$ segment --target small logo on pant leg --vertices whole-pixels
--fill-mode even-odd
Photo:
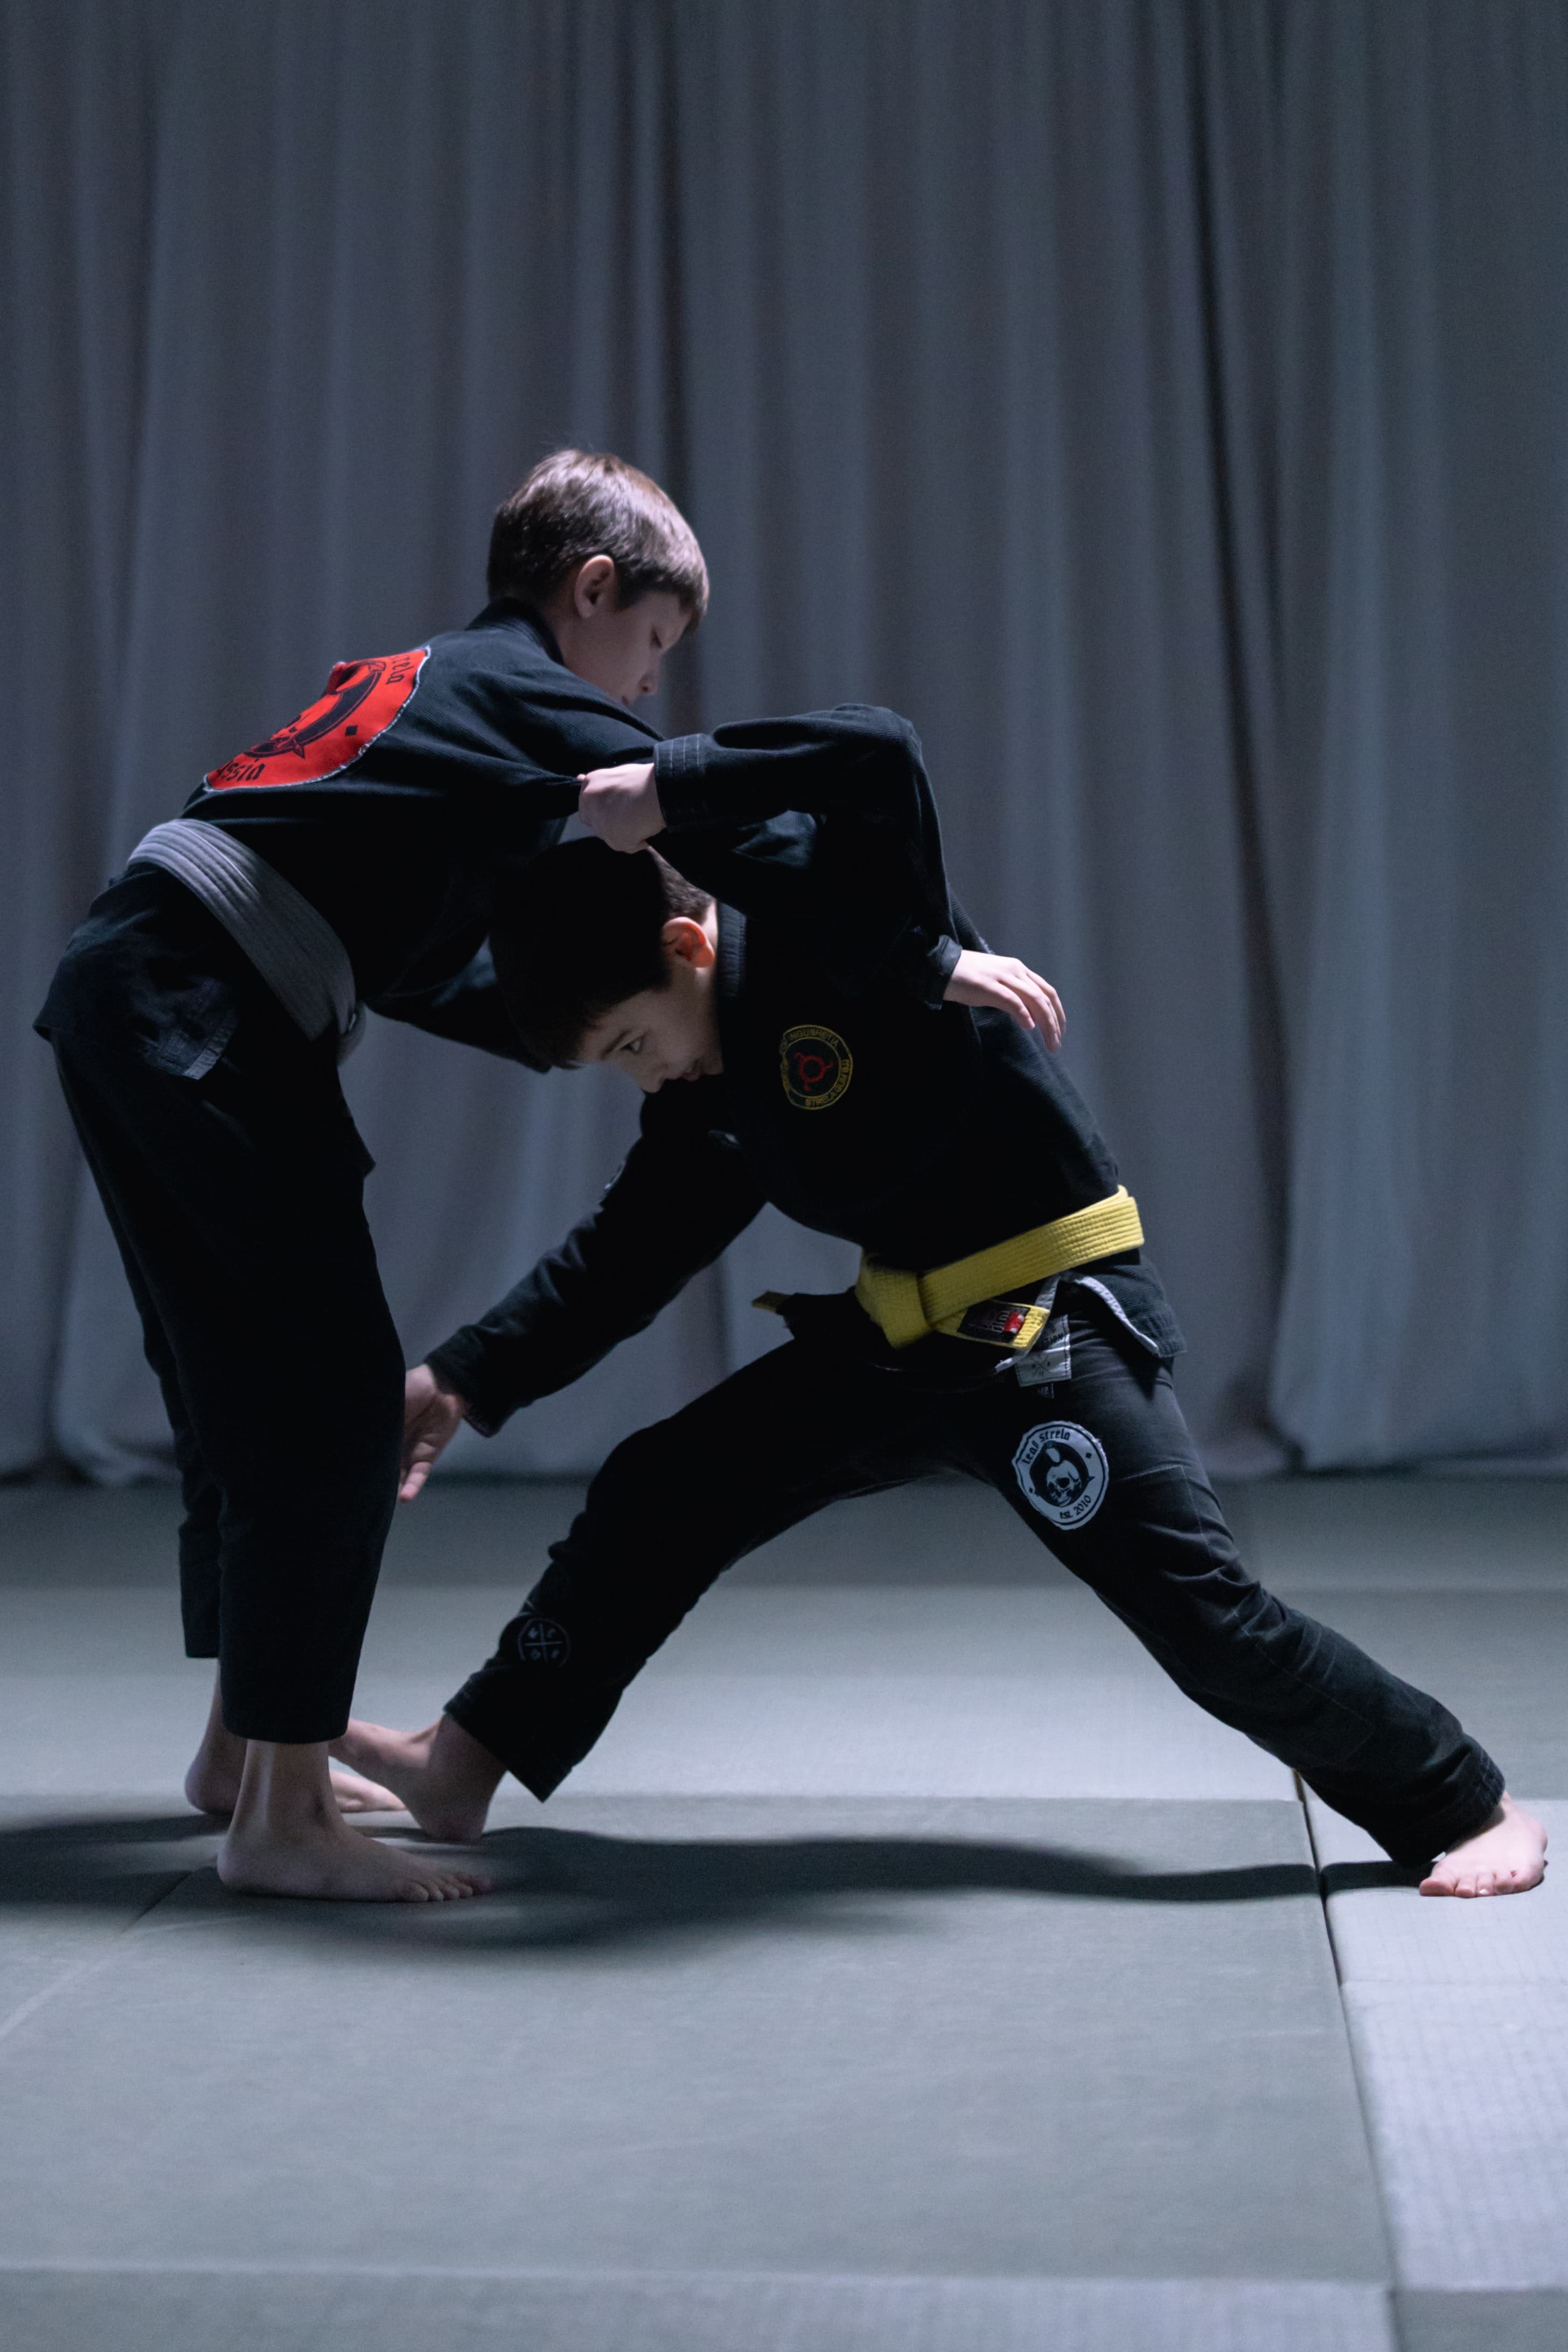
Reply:
[[[1014,1454],[1012,1466],[1020,1489],[1033,1509],[1061,1529],[1073,1529],[1086,1523],[1101,1507],[1109,1483],[1107,1458],[1096,1437],[1081,1426],[1061,1421],[1037,1425],[1025,1435]]]
[[[570,1643],[569,1634],[558,1622],[541,1615],[530,1613],[520,1619],[514,1639],[518,1660],[528,1664],[558,1664],[565,1663],[570,1654]]]

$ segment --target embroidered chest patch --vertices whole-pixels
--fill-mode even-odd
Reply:
[[[853,1059],[843,1039],[834,1031],[818,1024],[803,1024],[787,1029],[780,1040],[780,1073],[784,1090],[791,1106],[806,1111],[831,1107],[841,1099],[850,1085],[853,1068]]]
[[[402,654],[336,665],[329,676],[325,695],[279,731],[207,774],[204,781],[213,790],[319,782],[346,768],[393,723],[413,695],[430,647],[423,646]]]

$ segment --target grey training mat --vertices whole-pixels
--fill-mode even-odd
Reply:
[[[1568,1986],[1568,1801],[1524,1800],[1549,1832],[1549,1868],[1542,1885],[1524,1896],[1470,1901],[1418,1896],[1415,1874],[1396,1871],[1370,1838],[1313,1799],[1308,1801],[1313,1843],[1324,1869],[1330,1922],[1338,1968],[1346,1983],[1505,1987],[1531,1984]]]
[[[570,1784],[590,1792],[1080,1798],[1294,1799],[1291,1779],[1279,1763],[1186,1700],[1111,1613],[1082,1588],[721,1588],[684,1623],[629,1693],[608,1732]],[[182,1658],[175,1597],[166,1586],[75,1591],[40,1584],[0,1589],[0,1788],[18,1796],[177,1789],[208,1710],[212,1667]],[[360,1712],[393,1724],[425,1723],[491,1646],[517,1597],[502,1587],[447,1585],[389,1587],[377,1599],[355,1701]]]
[[[0,2050],[57,1989],[113,1964],[125,1931],[176,1885],[187,1866],[186,1850],[160,1857],[150,1847],[147,1823],[129,1809],[80,1822],[68,1809],[0,1801]]]
[[[880,1496],[841,1503],[768,1544],[727,1572],[729,1581],[747,1584],[1030,1584],[1071,1580],[997,1494],[975,1481],[943,1475]],[[382,1584],[494,1584],[521,1594],[544,1567],[549,1544],[565,1533],[586,1492],[581,1479],[528,1480],[437,1479],[413,1507],[397,1512],[383,1562]],[[43,1486],[0,1488],[0,1583],[67,1582],[79,1586],[168,1582],[180,1510],[172,1486],[117,1489]]]
[[[1562,2352],[1568,2340],[1568,2292],[1524,2289],[1466,2294],[1445,2294],[1418,2290],[1402,2292],[1396,2297],[1398,2339],[1403,2352]]]
[[[1402,2282],[1410,2286],[1460,2288],[1568,2287],[1568,1986],[1409,1985],[1351,1983],[1344,1994]]]
[[[610,1729],[568,1785],[582,1794],[646,1793],[1082,1798],[1293,1799],[1291,1777],[1273,1759],[1187,1701],[1108,1611],[1082,1587],[941,1589],[925,1586],[737,1587],[721,1582],[683,1624],[625,1696]],[[474,1590],[398,1591],[382,1595],[367,1648],[357,1706],[393,1722],[422,1722],[494,1642],[510,1600]]]
[[[206,1710],[211,1669],[179,1659],[171,1495],[0,1489],[0,2338],[8,2352],[1558,2352],[1568,2334],[1562,2224],[1568,1878],[1492,1905],[1425,1903],[1356,1831],[1312,1805],[1333,1949],[1289,1776],[1176,1696],[1126,1633],[979,1490],[933,1484],[827,1514],[727,1577],[655,1662],[586,1769],[544,1810],[510,1783],[495,1813],[511,1892],[474,1908],[430,1914],[233,1903],[210,1874],[214,1833],[182,1808],[178,1782]],[[1248,1490],[1227,1500],[1262,1574],[1457,1702],[1546,1817],[1568,1870],[1568,1801],[1558,1664],[1568,1502],[1562,1490],[1340,1479]],[[359,1703],[396,1720],[424,1719],[492,1636],[576,1505],[577,1489],[448,1487],[400,1520],[367,1651]]]
[[[1568,2289],[1568,1801],[1532,1803],[1562,1858],[1539,1889],[1523,1895],[1467,1901],[1419,1897],[1413,1874],[1394,1870],[1365,1836],[1312,1801],[1312,1837],[1324,1869],[1331,1929],[1402,2283],[1410,2289],[1490,2290],[1501,2295],[1495,2332],[1484,2300],[1413,2305],[1404,2332],[1412,2346],[1500,2347],[1568,2343],[1568,2333],[1539,2335],[1553,2309],[1560,2326],[1564,2305],[1511,2299],[1516,2289]]]
[[[1313,1607],[1308,1594],[1325,1596],[1341,1591],[1540,1591],[1568,1594],[1568,1480],[1561,1476],[1401,1476],[1384,1474],[1271,1480],[1221,1489],[1228,1518],[1251,1566],[1264,1582]]]
[[[121,1938],[117,1966],[65,1986],[0,2047],[0,2264],[271,2265],[772,2274],[1381,2283],[1386,2266],[1364,2139],[1300,1812],[1284,1804],[886,1804],[578,1800],[552,1811],[552,1827],[493,1839],[516,1890],[447,1910],[242,1903],[201,1870]]]
[[[321,2352],[322,2347],[375,2346],[375,2352],[423,2352],[451,2344],[498,2352],[1396,2352],[1382,2291],[1313,2282],[1116,2281],[682,2276],[585,2280],[545,2273],[363,2273],[329,2276],[272,2272],[110,2273],[0,2273],[0,2326],[8,2352],[80,2352],[84,2345],[110,2344],[123,2352]]]

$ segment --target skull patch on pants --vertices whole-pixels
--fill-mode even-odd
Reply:
[[[1070,1530],[1083,1525],[1099,1509],[1110,1480],[1105,1454],[1097,1439],[1082,1426],[1066,1422],[1051,1422],[1030,1429],[1016,1449],[1012,1466],[1021,1492],[1033,1508],[1060,1529]]]

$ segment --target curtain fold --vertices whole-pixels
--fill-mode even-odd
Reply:
[[[1546,0],[0,0],[5,357],[0,368],[0,675],[10,726],[0,1162],[0,1470],[60,1452],[106,1479],[157,1468],[168,1450],[129,1299],[30,1021],[69,926],[144,827],[176,810],[195,777],[306,700],[336,658],[413,643],[478,608],[489,511],[538,455],[564,440],[619,448],[661,478],[690,513],[713,566],[714,606],[664,697],[670,728],[852,698],[893,702],[922,729],[961,896],[991,939],[1051,972],[1069,1002],[1068,1059],[1118,1151],[1192,1346],[1178,1379],[1209,1459],[1231,1472],[1480,1455],[1551,1462],[1568,1448],[1568,1123],[1557,1078],[1568,1044],[1564,383],[1568,371],[1568,20]],[[347,1080],[378,1168],[368,1198],[394,1312],[412,1356],[479,1309],[590,1202],[626,1145],[636,1108],[597,1074],[536,1077],[380,1023]],[[848,1254],[768,1214],[656,1327],[571,1392],[454,1452],[455,1468],[564,1472],[777,1339],[754,1291],[843,1283]]]

